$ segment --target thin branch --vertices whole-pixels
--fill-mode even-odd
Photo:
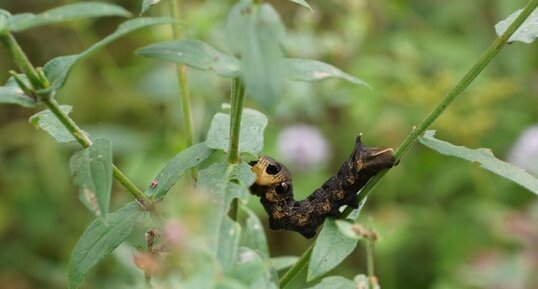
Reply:
[[[240,163],[239,143],[241,122],[244,102],[245,94],[245,88],[242,82],[239,78],[234,78],[232,81],[231,109],[230,136],[229,135],[230,140],[228,159],[228,163]]]
[[[190,92],[187,79],[186,68],[185,64],[176,64],[176,71],[180,93],[180,99],[182,107],[183,115],[183,119],[185,130],[187,137],[187,141],[189,146],[193,145],[195,141],[193,123],[192,118]],[[180,15],[179,10],[180,0],[169,0],[169,12],[172,18],[179,19]],[[172,31],[174,39],[181,39],[181,28],[179,23],[171,23]]]
[[[236,164],[240,162],[239,142],[240,138],[240,132],[242,115],[245,96],[245,88],[239,77],[232,80],[231,107],[230,134],[229,137],[230,141],[228,153],[228,162],[231,164]],[[238,199],[233,199],[230,208],[229,215],[232,220],[237,220],[238,208]]]
[[[0,33],[0,39],[7,48],[15,63],[28,78],[31,82],[34,90],[38,90],[48,88],[48,82],[46,78],[40,77],[38,72],[28,58],[11,33]],[[86,148],[92,145],[92,142],[89,138],[69,116],[61,110],[59,105],[50,95],[46,95],[43,100],[43,102],[47,107],[72,135],[82,147]],[[142,207],[147,210],[151,208],[152,201],[113,164],[113,176],[128,192],[132,194]]]

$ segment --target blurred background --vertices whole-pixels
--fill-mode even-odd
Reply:
[[[294,174],[294,189],[299,199],[306,196],[333,174],[350,152],[356,135],[362,132],[364,142],[370,145],[397,146],[407,134],[439,101],[494,39],[494,24],[525,5],[526,0],[451,0],[412,0],[376,1],[358,0],[310,1],[313,13],[286,0],[272,0],[289,30],[283,46],[288,56],[320,59],[371,83],[372,90],[336,80],[313,83],[289,82],[281,98],[278,109],[269,115],[264,152],[287,164]],[[417,144],[383,180],[372,194],[362,212],[360,222],[377,230],[381,236],[376,253],[376,271],[382,288],[507,288],[511,289],[538,288],[538,200],[532,193],[464,161],[439,155]],[[0,111],[0,287],[8,289],[66,288],[66,266],[71,249],[93,216],[81,205],[71,179],[67,162],[78,146],[55,143],[44,131],[38,131],[26,121],[36,111],[3,104]],[[91,135],[109,137],[113,141],[115,162],[138,185],[145,187],[167,160],[186,146],[174,66],[134,55],[134,50],[150,43],[172,39],[170,26],[160,26],[131,34],[115,42],[74,69],[66,86],[57,96],[59,103],[74,105],[72,117]],[[490,147],[499,158],[510,160],[538,176],[538,55],[536,46],[516,43],[506,47],[468,90],[434,125],[438,138],[469,147]],[[78,53],[113,31],[123,18],[102,18],[34,29],[15,35],[34,65],[40,66],[56,56]],[[228,10],[235,1],[227,0],[200,1],[182,0],[182,12],[184,37],[201,39],[225,51],[224,24]],[[188,68],[197,140],[203,140],[212,117],[229,98],[229,80]],[[140,283],[143,277],[141,271],[134,274],[122,260],[131,258],[128,252],[108,259],[90,274],[82,288],[118,288],[119,284]],[[300,255],[311,242],[295,233],[268,231],[265,216],[255,197],[248,203],[264,221],[272,256]],[[0,7],[13,13],[38,12],[75,1],[63,0],[0,0]],[[364,251],[362,245],[333,273],[350,277],[366,271]],[[15,67],[4,49],[0,49],[0,81],[4,82]],[[130,200],[130,195],[115,183],[112,202],[114,209]],[[111,0],[137,15],[141,1]],[[150,15],[168,14],[166,4],[152,8]],[[175,189],[169,199],[181,202],[181,189]],[[261,108],[247,100],[247,107]]]

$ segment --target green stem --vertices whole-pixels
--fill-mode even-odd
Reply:
[[[230,136],[229,134],[230,143],[229,145],[228,162],[234,164],[241,162],[240,161],[239,145],[241,121],[242,115],[245,96],[245,88],[243,84],[239,78],[234,78],[232,81],[231,109]]]
[[[0,38],[3,44],[5,45],[17,66],[25,73],[30,80],[35,90],[43,89],[48,87],[48,79],[40,77],[37,71],[29,60],[24,52],[11,33],[4,34],[0,34]],[[92,141],[68,115],[62,111],[59,105],[53,97],[43,98],[43,102],[47,107],[74,137],[80,145],[86,148],[92,145]],[[113,177],[128,190],[135,198],[144,209],[151,209],[151,200],[139,189],[113,164]]]
[[[435,109],[430,112],[419,125],[413,128],[413,129],[398,148],[395,153],[396,161],[400,160],[416,141],[418,137],[423,134],[426,130],[446,109],[472,82],[491,61],[502,49],[512,35],[527,18],[538,6],[538,0],[531,0],[504,33],[495,40],[471,68],[456,85],[438,105]],[[308,263],[313,246],[312,244],[306,251],[309,254],[303,254],[300,258],[283,276],[280,281],[280,288],[285,289],[293,279],[304,266]],[[360,191],[358,198],[361,203],[364,200],[383,177],[387,171],[382,171],[370,180],[366,186]],[[342,213],[341,218],[346,218],[354,210],[348,207]]]
[[[73,136],[77,141],[80,145],[86,148],[92,145],[92,141],[88,137],[72,119],[65,113],[61,109],[58,103],[52,98],[43,101],[46,106]]]
[[[113,175],[116,180],[135,198],[143,209],[148,210],[152,210],[152,201],[129,179],[113,164]]]
[[[43,88],[39,77],[37,72],[35,68],[29,60],[24,52],[14,37],[11,33],[0,33],[0,40],[5,47],[6,47],[9,54],[15,63],[28,78],[30,82],[36,90]]]
[[[53,98],[44,101],[44,103],[49,109],[56,117],[68,130],[75,138],[80,145],[86,148],[92,145],[92,141],[88,137],[78,126],[67,114],[63,112],[58,104]],[[113,166],[113,175],[116,180],[129,192],[130,192],[144,209],[148,209],[151,204],[151,200],[114,165]]]
[[[190,92],[187,79],[186,70],[186,66],[183,64],[177,64],[176,67],[176,71],[180,92],[180,99],[182,107],[183,115],[183,120],[187,136],[187,141],[189,146],[193,145],[195,141],[193,123],[192,118],[191,105]],[[180,19],[179,10],[179,0],[169,0],[169,12],[172,18],[176,19]],[[178,23],[171,23],[172,31],[174,39],[181,39],[181,29]]]
[[[236,164],[240,162],[239,142],[240,138],[240,131],[243,108],[245,96],[245,88],[243,84],[239,78],[234,78],[232,81],[231,104],[231,109],[230,132],[229,138],[230,140],[228,156],[228,162],[231,164]],[[231,205],[229,215],[232,220],[237,220],[238,208],[238,199],[233,199]]]
[[[314,246],[315,243],[312,243],[304,252],[295,264],[289,269],[285,273],[280,279],[280,288],[283,289],[287,287],[295,277],[297,277],[302,270],[307,266],[311,256]]]

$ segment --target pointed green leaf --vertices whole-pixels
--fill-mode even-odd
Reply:
[[[83,204],[98,217],[100,217],[106,223],[112,185],[112,147],[110,141],[104,138],[100,138],[95,140],[91,146],[75,153],[72,157],[70,163],[71,172],[74,178],[74,182],[79,186],[79,197]]]
[[[305,7],[309,9],[310,11],[314,11],[313,10],[309,4],[304,0],[288,0],[290,1]]]
[[[130,234],[139,216],[144,213],[134,201],[121,208],[117,211],[109,215],[108,226],[99,220],[94,220],[87,228],[75,246],[70,258],[68,268],[68,289],[76,289],[81,282],[85,277],[90,269],[100,262],[125,240]]]
[[[86,18],[109,16],[114,16],[129,17],[131,14],[123,8],[119,6],[111,4],[99,2],[85,2],[83,3],[79,3],[71,4],[52,9],[39,14],[28,13],[13,15],[9,20],[9,30],[13,32],[20,32],[35,27],[58,23],[74,20]]]
[[[19,88],[3,86],[4,87],[0,87],[0,103],[15,104],[25,107],[30,108],[34,108],[38,106],[38,103],[33,99],[29,97]]]
[[[358,85],[362,85],[370,87],[366,82],[353,76],[348,74],[333,66],[332,65],[315,60],[307,59],[300,59],[290,58],[285,60],[284,68],[287,78],[291,80],[304,81],[318,81],[330,78],[339,78]]]
[[[530,15],[508,40],[508,42],[520,41],[526,43],[532,43],[538,36],[538,7]],[[519,15],[524,9],[519,9],[508,17],[495,25],[495,29],[498,36],[502,35]]]
[[[192,146],[177,154],[166,165],[156,176],[146,191],[146,195],[147,195],[154,199],[162,199],[182,175],[191,168],[195,167],[207,159],[212,154],[213,150],[207,147],[205,143],[200,143]]]
[[[478,162],[481,166],[483,168],[498,175],[514,182],[536,194],[538,194],[538,179],[524,170],[513,165],[496,158],[493,154],[490,149],[482,148],[476,149],[472,149],[462,146],[457,146],[447,142],[436,139],[434,130],[428,130],[419,139],[422,144],[444,155],[453,156],[474,162]]]
[[[318,284],[312,287],[307,288],[309,289],[352,289],[363,288],[361,287],[357,287],[357,285],[352,281],[343,277],[337,276],[330,276],[332,277],[327,277],[322,279],[322,281]]]
[[[264,138],[264,130],[268,122],[267,118],[263,113],[250,109],[244,109],[243,112],[240,131],[239,146],[239,151],[248,153],[257,156],[260,154],[263,148]],[[206,142],[209,148],[218,149],[228,152],[229,146],[230,114],[218,113],[213,118],[207,136]]]
[[[278,14],[270,4],[255,4],[248,0],[244,0],[234,6],[228,16],[227,29],[227,35],[228,43],[234,55],[241,59],[241,74],[246,86],[248,96],[250,96],[266,109],[271,110],[274,106],[276,98],[280,95],[283,84],[282,70],[283,58],[283,53],[281,49],[280,44],[285,32],[285,28]]]
[[[148,11],[151,7],[161,2],[163,0],[143,0],[142,3],[140,14],[141,15]]]
[[[297,262],[299,258],[296,256],[280,256],[282,257],[277,257],[271,258],[271,262],[272,266],[275,270],[280,271],[288,268],[292,266]]]
[[[269,256],[269,249],[263,226],[255,213],[246,206],[241,206],[242,210],[246,212],[248,216],[246,220],[246,224],[244,232],[242,237],[243,237],[242,245],[251,249],[255,250],[261,254],[266,258],[270,257]]]
[[[236,77],[240,71],[240,65],[239,60],[232,56],[227,55],[221,52],[204,42],[197,40],[179,40],[174,41],[159,43],[147,46],[137,50],[136,53],[143,56],[185,64],[192,67],[200,69],[214,72],[219,75],[226,77]]]
[[[334,268],[342,262],[355,248],[358,241],[357,239],[349,238],[340,232],[337,227],[334,219],[326,219],[323,228],[319,234],[314,246],[308,267],[307,281],[311,281],[320,277]]]
[[[47,92],[59,89],[59,88],[63,87],[68,76],[75,64],[90,56],[101,48],[105,46],[119,38],[136,30],[151,26],[175,22],[176,20],[166,17],[157,17],[155,18],[139,18],[127,21],[120,25],[116,31],[93,45],[91,47],[79,54],[59,57],[53,59],[44,66],[44,71],[51,84],[51,87],[42,91],[43,92]]]
[[[29,120],[36,127],[44,130],[52,136],[56,141],[61,142],[69,142],[76,141],[74,137],[71,134],[65,127],[56,117],[51,111],[47,109],[31,116]],[[61,105],[60,107],[63,112],[68,114],[72,111],[72,106],[66,105]]]

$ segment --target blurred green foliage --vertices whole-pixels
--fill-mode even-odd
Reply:
[[[371,145],[397,146],[413,126],[421,120],[471,65],[495,37],[494,24],[522,6],[527,1],[485,0],[420,1],[416,0],[373,1],[361,0],[310,1],[314,12],[284,0],[272,0],[288,28],[284,48],[288,56],[320,59],[367,81],[373,86],[373,90],[339,81],[327,81],[317,84],[288,82],[276,112],[269,116],[264,152],[285,163],[275,146],[280,130],[292,124],[307,123],[320,129],[330,143],[332,155],[327,164],[294,174],[295,191],[299,198],[306,196],[327,178],[347,156],[357,134],[364,133],[363,141]],[[463,161],[443,156],[417,145],[379,185],[366,204],[360,220],[382,233],[376,252],[376,269],[382,288],[538,288],[538,250],[538,205],[532,193]],[[2,288],[62,288],[66,286],[66,264],[74,244],[92,218],[79,201],[69,173],[69,158],[77,146],[56,144],[44,133],[33,128],[27,120],[35,111],[12,106],[0,106],[0,282]],[[114,43],[75,69],[66,87],[57,97],[59,102],[74,105],[72,116],[92,135],[108,137],[113,141],[115,162],[141,187],[146,187],[165,162],[186,146],[181,120],[181,111],[173,65],[136,56],[132,51],[149,43],[171,39],[170,26],[161,26],[132,34]],[[464,95],[433,125],[441,139],[472,147],[490,147],[501,159],[523,129],[538,122],[538,56],[535,45],[512,44],[502,52]],[[35,29],[15,35],[33,62],[40,66],[56,56],[78,53],[113,31],[123,18],[103,18]],[[181,5],[184,37],[202,39],[220,49],[225,48],[225,19],[233,1],[184,1]],[[229,81],[188,68],[188,77],[192,92],[195,130],[198,140],[204,139],[212,117],[229,98]],[[119,284],[141,283],[143,273],[128,267],[130,252],[120,248],[115,258],[110,258],[89,276],[82,288],[118,288]],[[292,232],[267,231],[271,256],[298,255],[312,242]],[[0,7],[13,13],[38,12],[71,2],[67,0],[0,0]],[[364,251],[360,248],[335,270],[349,278],[365,271]],[[196,219],[198,213],[181,206],[185,191],[178,186],[170,195],[171,202],[161,205],[171,211],[183,209],[181,215]],[[0,55],[0,80],[7,80],[9,70],[16,68],[2,49]],[[131,198],[114,183],[112,206],[116,208]],[[111,0],[137,15],[141,1]],[[166,4],[150,9],[152,15],[168,14]],[[266,216],[255,198],[251,198],[251,204],[261,218]],[[257,107],[248,100],[247,107]]]

